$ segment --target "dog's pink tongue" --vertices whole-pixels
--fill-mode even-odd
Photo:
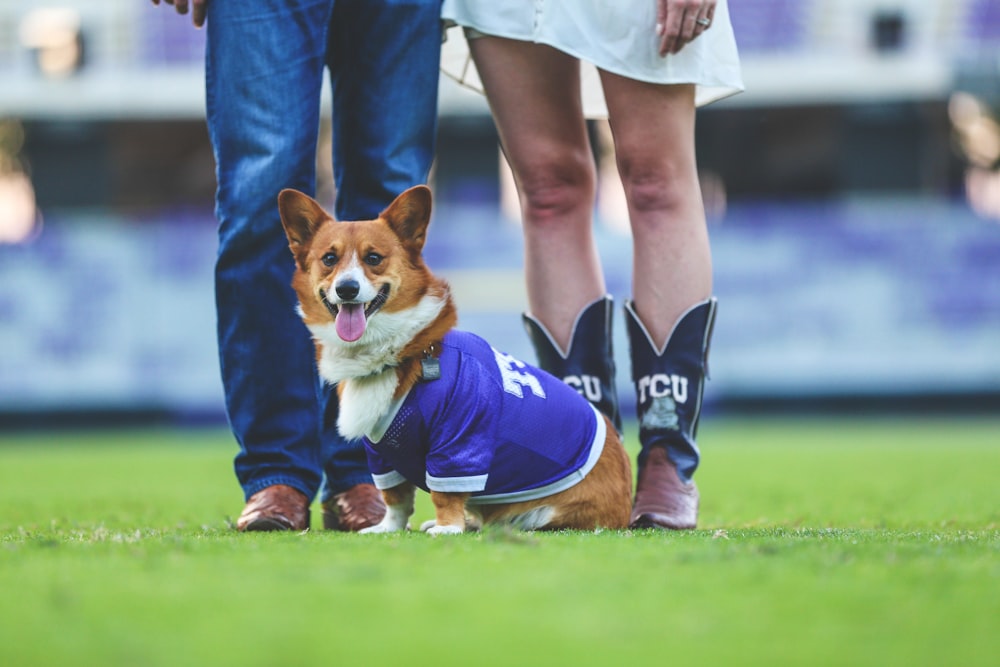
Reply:
[[[359,339],[364,333],[366,326],[366,319],[364,311],[364,304],[340,304],[339,311],[335,323],[337,332],[341,339],[347,342],[353,342]]]

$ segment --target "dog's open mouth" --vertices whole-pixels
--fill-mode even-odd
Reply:
[[[329,300],[325,291],[320,293],[324,303],[335,320],[335,325],[338,336],[346,342],[354,342],[361,338],[366,329],[368,319],[386,303],[389,293],[389,284],[384,284],[378,293],[370,302],[345,302],[337,304]]]

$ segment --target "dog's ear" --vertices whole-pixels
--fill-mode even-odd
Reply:
[[[417,185],[401,193],[380,216],[387,221],[390,227],[400,239],[412,246],[419,253],[422,249],[425,241],[426,231],[430,219],[432,200],[431,191],[426,185]]]
[[[281,219],[291,249],[298,257],[298,250],[308,245],[314,234],[322,223],[332,218],[315,200],[301,192],[291,189],[283,189],[278,196],[278,206]]]

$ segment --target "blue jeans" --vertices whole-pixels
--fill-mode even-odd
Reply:
[[[335,392],[318,380],[312,339],[295,311],[296,300],[290,284],[294,266],[275,202],[281,188],[292,187],[313,195],[323,76],[328,70],[333,94],[334,172],[337,189],[336,216],[340,219],[374,219],[403,189],[426,181],[434,152],[441,29],[439,0],[216,0],[208,4],[206,70],[207,122],[216,158],[218,187],[216,201],[219,241],[216,269],[216,297],[220,361],[228,418],[240,447],[234,470],[247,498],[273,484],[287,484],[314,498],[326,476],[323,499],[359,483],[371,481],[362,445],[344,440],[336,432],[337,404]]]

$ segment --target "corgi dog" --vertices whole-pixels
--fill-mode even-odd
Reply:
[[[632,478],[630,462],[615,427],[570,386],[551,375],[499,351],[474,334],[456,330],[457,314],[448,283],[428,270],[422,255],[433,201],[428,187],[416,186],[404,192],[375,220],[337,221],[309,196],[287,188],[278,195],[279,212],[296,266],[292,284],[299,301],[299,313],[315,341],[318,371],[325,382],[336,385],[340,403],[337,428],[346,439],[363,439],[375,485],[381,490],[387,509],[384,520],[362,532],[378,533],[405,530],[414,509],[415,488],[429,491],[435,511],[434,523],[423,528],[432,535],[459,533],[480,523],[504,523],[525,530],[626,528],[631,510]]]

